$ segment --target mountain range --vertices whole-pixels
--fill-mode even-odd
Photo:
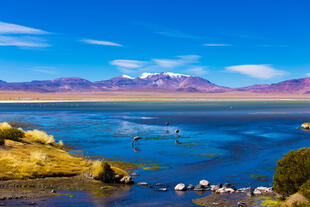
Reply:
[[[231,88],[217,85],[207,80],[200,77],[166,72],[161,73],[144,73],[135,78],[125,75],[118,76],[111,79],[93,82],[78,77],[64,78],[60,78],[52,80],[35,81],[27,82],[10,82],[0,81],[0,90],[5,91],[23,91],[46,92],[81,92],[104,91],[121,91],[144,90],[161,90],[174,91],[197,92],[220,93],[234,91],[244,91],[258,93],[279,93],[302,94],[310,94],[310,78],[297,79],[284,81],[278,83],[270,84],[253,85],[251,86],[239,88]]]

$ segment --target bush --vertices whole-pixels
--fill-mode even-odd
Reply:
[[[9,139],[15,141],[19,141],[21,140],[19,139],[24,137],[24,133],[21,129],[11,128],[1,128],[0,131],[0,137],[2,140],[7,139]]]
[[[310,148],[302,148],[296,151],[290,151],[289,153],[285,154],[283,159],[277,162],[277,168],[273,178],[274,184],[273,189],[278,193],[286,197],[297,192],[302,185],[310,178]]]
[[[99,180],[103,181],[101,182],[110,183],[115,182],[115,174],[111,167],[108,163],[99,161],[96,161],[93,166],[94,170],[93,171],[93,175],[94,179]]]

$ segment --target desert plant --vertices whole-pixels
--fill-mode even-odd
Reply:
[[[0,131],[0,138],[3,139],[9,139],[15,141],[20,141],[20,139],[24,137],[24,133],[21,129],[11,128],[2,128],[1,126]]]
[[[100,161],[95,161],[93,165],[93,175],[94,179],[99,180],[103,181],[101,182],[110,183],[115,182],[115,174],[111,167],[108,163]]]
[[[297,192],[302,185],[310,178],[310,148],[302,148],[296,151],[290,151],[289,153],[285,154],[283,159],[279,160],[277,163],[277,168],[273,178],[274,184],[273,189],[278,193],[284,196],[288,196],[292,194]]]

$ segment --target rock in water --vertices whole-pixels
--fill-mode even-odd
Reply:
[[[210,185],[210,182],[206,180],[202,180],[198,183],[201,185],[206,188],[207,187],[211,186]]]
[[[201,184],[197,184],[194,189],[194,191],[204,191],[205,189]]]
[[[306,129],[310,129],[310,122],[306,123],[303,123],[301,126],[301,128]]]
[[[186,185],[182,183],[180,183],[176,185],[174,189],[176,190],[174,191],[185,191],[186,189]]]
[[[178,133],[179,133],[179,129],[176,129],[175,132]]]
[[[168,126],[169,126],[169,122],[166,122],[165,125]]]
[[[187,188],[190,190],[192,190],[196,187],[194,185],[190,184],[189,184]]]
[[[147,186],[149,184],[146,182],[140,182],[136,184],[142,186]]]
[[[256,189],[255,189],[253,193],[255,195],[261,195],[262,193],[262,192]]]
[[[160,188],[157,190],[165,192],[167,191],[167,188]]]
[[[211,185],[211,191],[215,192],[215,190],[216,192],[219,188],[221,188],[216,185]]]
[[[121,178],[120,183],[127,184],[133,184],[134,182],[131,176],[123,176],[125,177]]]

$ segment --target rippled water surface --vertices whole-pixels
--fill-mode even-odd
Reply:
[[[222,102],[104,102],[39,103],[0,103],[0,121],[30,123],[36,125],[35,127],[49,132],[59,139],[90,156],[114,160],[119,160],[140,163],[142,167],[137,170],[139,176],[135,178],[135,182],[144,181],[151,183],[162,183],[169,184],[172,188],[176,183],[196,184],[202,179],[208,179],[211,183],[226,182],[232,182],[238,187],[265,185],[270,185],[276,162],[283,154],[291,150],[310,146],[310,132],[304,131],[298,128],[301,123],[310,121],[310,102],[297,101],[285,102],[237,102]],[[100,206],[193,206],[192,199],[205,196],[194,192],[187,192],[179,194],[169,188],[167,192],[160,192],[153,188],[141,187],[134,185],[130,190],[122,194],[108,199],[97,197],[92,197],[88,192],[73,192],[73,197],[66,196],[48,199],[43,204],[47,206]],[[134,136],[140,136],[144,138],[138,141],[134,149],[130,144]],[[175,133],[176,128],[180,130],[179,135]],[[176,144],[174,140],[178,140],[182,144]],[[169,126],[164,125],[168,120]]]

